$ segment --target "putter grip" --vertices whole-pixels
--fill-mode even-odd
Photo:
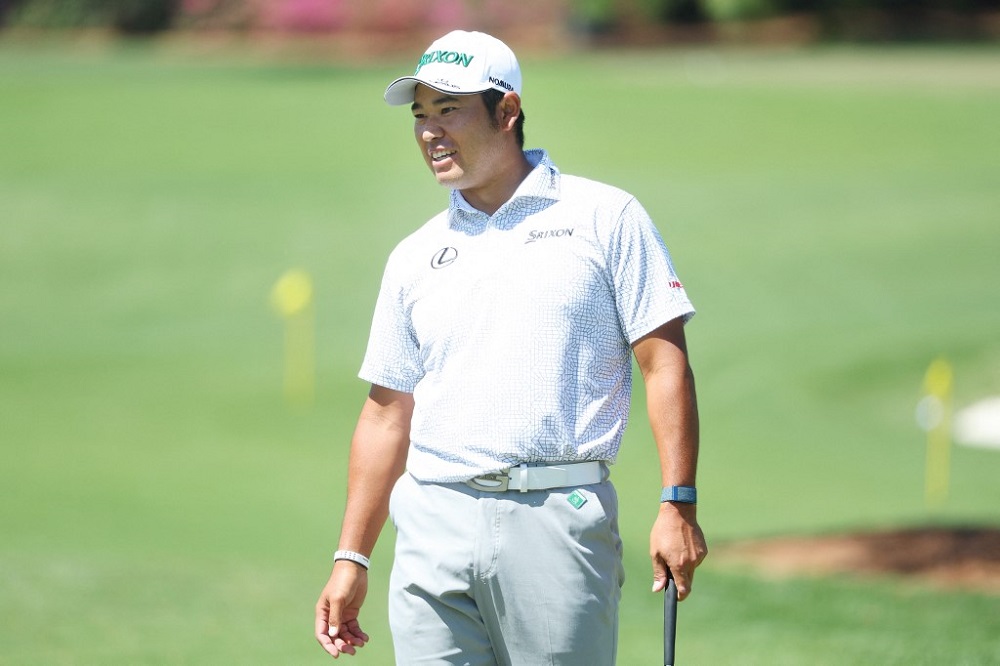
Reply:
[[[672,577],[669,577],[664,593],[664,666],[674,666],[677,608],[677,591],[675,583]]]

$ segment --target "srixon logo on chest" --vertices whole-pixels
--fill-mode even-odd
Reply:
[[[547,239],[571,237],[574,231],[574,228],[562,228],[564,229],[540,230],[533,230],[529,231],[525,244]]]

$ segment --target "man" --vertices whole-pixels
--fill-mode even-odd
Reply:
[[[694,511],[698,424],[693,377],[687,359],[683,325],[694,313],[657,230],[635,198],[616,188],[559,173],[544,151],[524,151],[520,68],[508,46],[483,33],[455,31],[432,43],[413,75],[394,80],[384,95],[390,105],[411,105],[417,144],[436,181],[451,190],[451,205],[398,245],[387,262],[360,377],[372,384],[351,443],[346,510],[333,570],[316,606],[316,638],[331,655],[352,654],[368,640],[357,619],[367,591],[367,559],[390,512],[396,529],[396,551],[390,582],[390,623],[399,664],[614,664],[619,602],[623,576],[615,491],[608,477],[628,418],[633,352],[646,382],[648,412],[659,453],[664,489],[650,541],[655,592],[664,589],[669,569],[682,599],[689,594],[693,572],[708,551]]]

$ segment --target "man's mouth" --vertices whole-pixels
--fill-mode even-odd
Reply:
[[[437,150],[430,153],[432,161],[440,161],[453,155],[458,151],[452,150]]]

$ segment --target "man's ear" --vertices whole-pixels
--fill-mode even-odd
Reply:
[[[516,92],[507,92],[497,106],[497,120],[500,127],[505,130],[513,130],[521,110],[521,101]]]

